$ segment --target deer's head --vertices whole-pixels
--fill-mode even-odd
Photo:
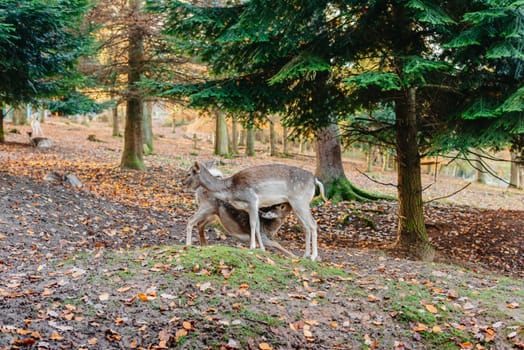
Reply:
[[[201,185],[199,174],[200,176],[201,171],[206,171],[217,177],[223,177],[222,173],[217,169],[210,168],[215,164],[214,160],[207,162],[203,164],[197,161],[196,160],[182,180],[182,185],[195,189]]]

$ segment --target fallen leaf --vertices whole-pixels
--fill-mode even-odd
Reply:
[[[436,314],[438,312],[437,308],[433,305],[429,304],[426,304],[424,305],[427,311],[433,314]]]
[[[171,333],[167,330],[163,330],[159,332],[159,347],[163,348],[167,348],[168,346],[169,341],[171,338]]]
[[[188,333],[187,330],[183,329],[178,329],[175,334],[175,338],[178,343],[179,338],[186,336],[187,336]]]
[[[103,293],[99,295],[99,300],[101,301],[105,301],[109,300],[110,296],[109,293]]]
[[[60,341],[64,340],[64,337],[63,337],[57,333],[52,333],[49,339],[55,341]]]
[[[142,293],[140,293],[136,296],[142,301],[145,301],[143,302],[149,301],[149,300],[148,296]]]
[[[199,288],[201,292],[202,291],[203,292],[211,288],[211,284],[210,282],[206,282],[202,284],[201,284]]]
[[[428,326],[422,323],[419,323],[414,327],[411,329],[415,332],[420,332],[428,330]]]
[[[459,295],[457,291],[452,289],[448,290],[448,291],[446,295],[449,299],[458,299],[459,297]]]
[[[473,348],[473,344],[471,342],[467,341],[465,342],[459,344],[459,345],[461,349],[465,349],[466,350],[471,349]]]
[[[259,349],[262,350],[272,350],[273,348],[267,343],[264,342],[259,344]]]
[[[33,338],[26,338],[24,339],[15,339],[14,342],[15,344],[23,346],[30,346],[32,345],[37,341]]]
[[[378,297],[372,294],[370,294],[367,296],[368,300],[368,301],[372,302],[376,302],[380,300]]]
[[[28,330],[21,329],[17,329],[16,332],[17,333],[21,335],[27,335],[32,333],[32,331]]]
[[[55,291],[48,288],[44,288],[44,290],[41,295],[44,297],[46,297],[52,295],[54,292]]]
[[[512,332],[507,335],[507,339],[512,339],[516,337],[517,336],[517,332]]]

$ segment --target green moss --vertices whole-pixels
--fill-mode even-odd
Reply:
[[[342,201],[351,201],[353,200],[361,202],[372,200],[385,199],[393,200],[393,197],[378,194],[374,194],[361,189],[352,184],[351,182],[344,178],[340,179],[336,179],[330,183],[326,183],[325,186],[326,196],[332,200],[335,204]]]
[[[211,247],[192,247],[185,252],[181,261],[186,271],[190,271],[191,277],[200,282],[207,281],[228,285],[230,288],[237,289],[240,285],[245,284],[251,289],[268,292],[277,288],[286,288],[290,280],[295,278],[289,266],[289,261],[275,256],[269,257],[268,253],[257,251],[241,249],[223,246],[215,246]],[[269,259],[275,263],[268,264]]]

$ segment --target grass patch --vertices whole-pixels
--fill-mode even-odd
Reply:
[[[368,333],[366,322],[353,323],[353,319],[372,317],[369,321],[372,327],[394,323],[397,339],[414,339],[428,349],[454,349],[461,344],[478,344],[488,347],[494,344],[480,340],[487,334],[485,328],[480,328],[468,321],[475,317],[479,318],[479,325],[488,327],[499,321],[511,328],[497,329],[497,344],[505,344],[509,332],[515,330],[521,337],[523,332],[518,309],[507,308],[508,301],[523,305],[523,284],[519,281],[503,278],[476,275],[459,269],[448,274],[400,275],[350,273],[344,270],[305,259],[292,259],[267,252],[218,245],[206,247],[159,246],[141,249],[99,252],[96,256],[82,254],[62,263],[66,266],[74,264],[79,267],[93,265],[100,267],[96,274],[89,272],[81,278],[99,288],[88,297],[95,302],[103,304],[110,310],[117,310],[116,316],[120,317],[123,304],[142,318],[165,319],[173,329],[180,329],[182,321],[192,321],[197,331],[190,331],[187,336],[178,338],[178,346],[216,342],[218,348],[232,338],[245,348],[252,345],[247,341],[267,341],[274,345],[282,341],[283,334],[269,332],[270,329],[288,329],[287,324],[307,326],[306,320],[315,320],[320,310],[334,317],[311,326],[312,333],[320,340],[322,329],[337,330],[340,334],[354,327]],[[110,301],[99,301],[100,292],[110,290]],[[390,346],[390,340],[373,337],[377,344]],[[303,328],[298,328],[293,335],[305,341]],[[73,297],[64,300],[68,304],[83,306]],[[139,292],[152,297],[149,301],[139,300]],[[167,311],[176,316],[175,321],[164,315]],[[84,307],[85,314],[93,316],[93,310]],[[362,347],[366,349],[369,339],[363,339]],[[129,288],[124,292],[115,292],[122,287]],[[348,310],[346,314],[340,311],[341,305]],[[302,313],[307,308],[311,314]],[[443,272],[451,267],[442,267]]]
[[[224,246],[213,246],[211,247],[191,247],[184,252],[181,261],[182,265],[189,273],[191,278],[199,282],[215,282],[221,284],[227,284],[230,288],[237,289],[242,285],[246,285],[251,289],[265,292],[269,292],[276,289],[285,288],[289,284],[290,280],[295,278],[293,271],[289,266],[289,260],[275,256],[269,256],[266,252],[240,249]]]

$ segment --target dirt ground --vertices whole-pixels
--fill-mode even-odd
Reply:
[[[184,229],[188,218],[196,209],[192,190],[183,187],[180,182],[184,172],[194,160],[213,159],[210,141],[201,140],[195,150],[189,132],[182,127],[174,134],[169,127],[156,126],[155,154],[147,157],[148,172],[121,171],[118,166],[123,139],[111,137],[109,127],[101,122],[82,125],[52,118],[42,125],[44,132],[54,143],[48,150],[31,147],[25,134],[27,127],[17,127],[21,133],[7,134],[7,144],[0,145],[0,243],[3,248],[0,253],[0,348],[32,347],[40,349],[63,348],[133,348],[133,342],[118,346],[111,328],[106,328],[102,343],[89,344],[89,332],[97,333],[94,318],[66,342],[55,339],[24,344],[14,343],[12,335],[25,324],[28,329],[32,318],[45,319],[57,335],[76,332],[53,320],[62,319],[53,305],[71,297],[79,286],[70,282],[66,275],[90,270],[104,275],[104,265],[93,260],[93,266],[56,269],[56,263],[86,252],[127,250],[184,243],[185,239]],[[425,209],[428,231],[437,250],[437,262],[456,264],[490,276],[524,278],[524,192],[474,184],[455,196],[428,204]],[[390,252],[387,248],[396,238],[396,202],[380,201],[369,203],[341,203],[336,206],[329,204],[313,208],[313,213],[319,223],[319,246],[323,264],[343,267],[367,275],[386,270],[420,279],[436,269],[408,262]],[[270,158],[261,144],[256,158],[240,157],[220,160],[220,168],[226,173],[254,164],[276,162],[293,164],[314,171],[313,155],[297,155],[287,158]],[[278,241],[300,256],[303,250],[303,235],[296,220],[291,215],[278,235]],[[426,194],[426,200],[446,195],[464,186],[464,180],[426,176],[423,181],[427,185],[432,183]],[[394,194],[394,188],[373,182],[358,171],[364,165],[348,159],[345,163],[347,176],[357,185],[372,191]],[[84,185],[80,190],[62,183],[43,180],[51,172],[76,175]],[[210,227],[208,237],[211,244],[237,245]],[[394,348],[423,348],[410,338],[398,340]],[[288,343],[290,348],[318,348],[322,342],[302,342]],[[372,173],[381,182],[395,182],[395,173]],[[99,310],[95,314],[103,318],[118,317],[115,310],[110,316]],[[337,337],[333,326],[324,330],[325,334]],[[90,293],[96,296],[103,293],[90,285]],[[357,310],[346,307],[350,317],[356,317]],[[98,141],[87,141],[87,135],[94,135]],[[264,348],[258,344],[251,344],[248,348]],[[20,339],[38,338],[19,334]],[[222,348],[237,348],[232,343]],[[90,283],[79,276],[78,281]],[[479,280],[472,285],[487,283]],[[6,130],[13,128],[7,122]],[[354,345],[341,348],[359,348]]]

